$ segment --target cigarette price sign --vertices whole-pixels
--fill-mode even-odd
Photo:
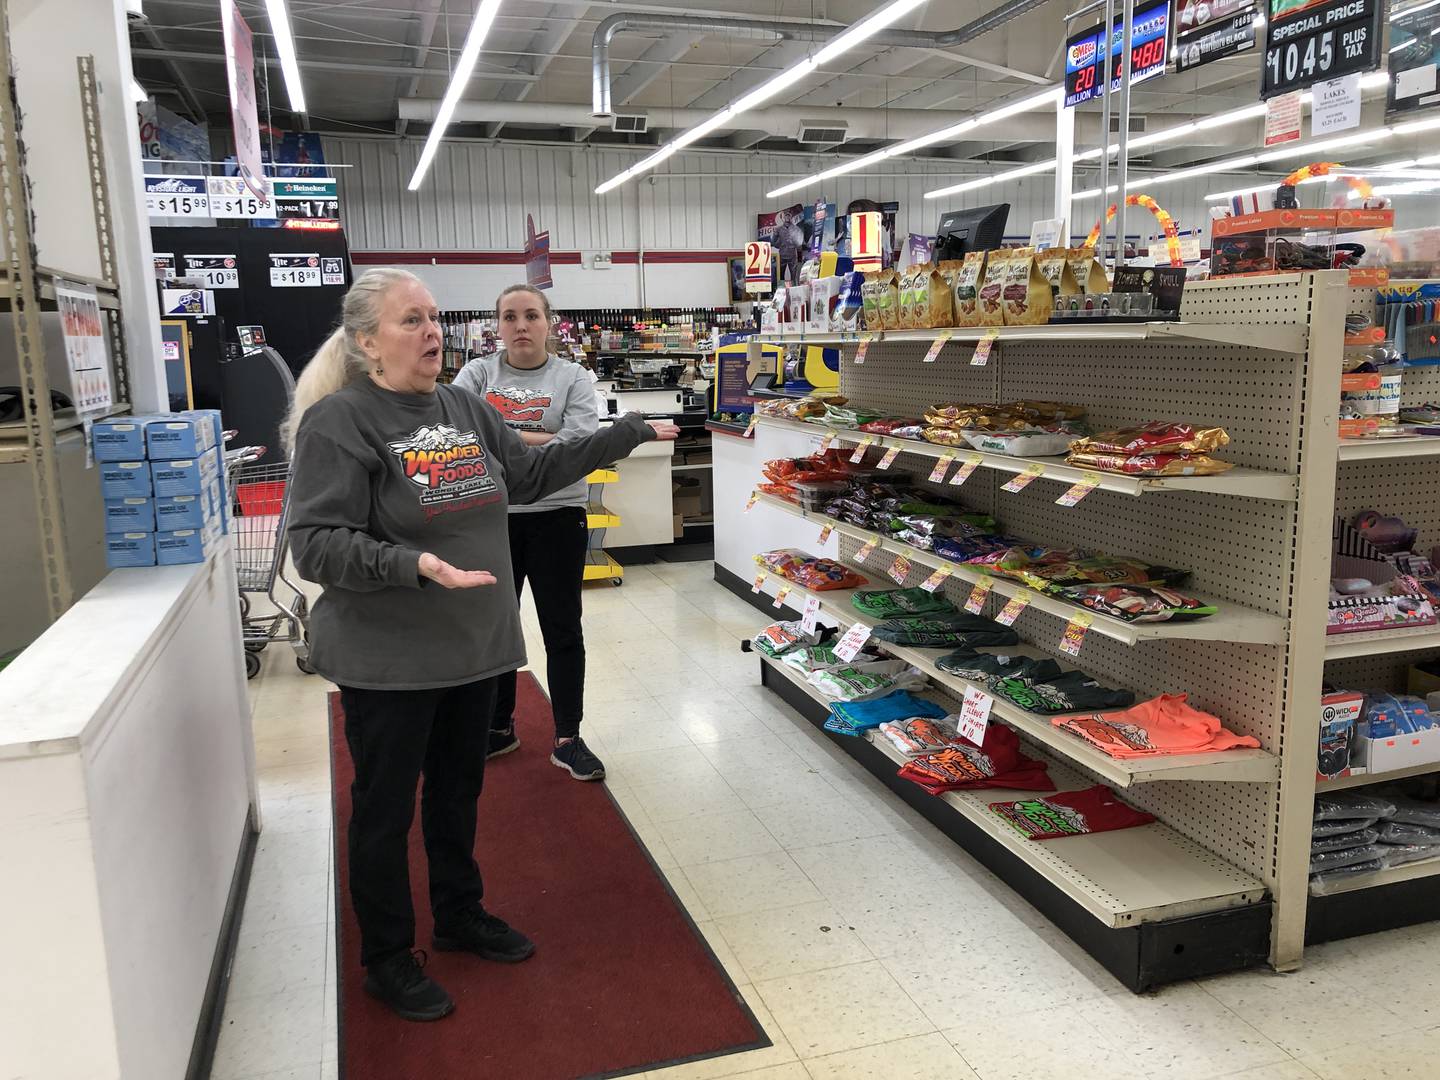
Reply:
[[[1164,72],[1167,60],[1170,13],[1169,0],[1137,6],[1133,16],[1130,67],[1132,85]],[[1104,37],[1103,25],[1095,25],[1066,39],[1065,106],[1070,107],[1103,95]],[[1112,60],[1111,90],[1119,90],[1121,69],[1120,56],[1123,47],[1123,17],[1117,17],[1113,24],[1110,45]]]
[[[1262,69],[1262,99],[1310,87],[1315,83],[1352,73],[1376,70],[1380,63],[1382,5],[1380,0],[1268,0],[1269,12]]]

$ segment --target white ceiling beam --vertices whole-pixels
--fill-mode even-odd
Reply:
[[[414,51],[414,66],[418,68],[425,67],[434,36],[443,0],[424,0],[415,13],[419,16],[416,26],[415,39],[412,43]],[[413,97],[418,93],[421,76],[411,76],[407,88],[402,94],[397,87],[397,100],[401,97]],[[408,120],[396,117],[396,135],[405,135],[408,128]]]
[[[497,95],[500,100],[521,101],[525,100],[581,22],[581,15],[563,15],[561,5],[552,4],[543,18],[550,21],[550,25],[533,35],[528,49],[532,54],[529,65],[531,73],[537,77],[537,81],[502,85]],[[485,133],[486,137],[493,138],[498,135],[504,124],[488,124]]]

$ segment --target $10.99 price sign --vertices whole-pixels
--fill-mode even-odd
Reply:
[[[1263,100],[1352,73],[1375,70],[1379,67],[1382,11],[1380,0],[1268,0],[1269,14],[1266,30],[1261,96]]]

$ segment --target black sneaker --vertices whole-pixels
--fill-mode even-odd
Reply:
[[[478,905],[466,911],[455,923],[444,926],[437,925],[432,943],[438,951],[468,951],[488,960],[508,963],[518,963],[530,957],[535,951],[534,943],[499,918],[490,914]]]
[[[487,760],[518,750],[520,743],[513,726],[503,731],[492,730],[489,734],[489,741],[487,753]]]
[[[423,950],[407,951],[368,966],[364,985],[364,990],[387,1005],[401,1018],[412,1021],[432,1021],[440,1019],[454,1010],[454,1003],[448,993],[437,983],[423,974],[422,968],[429,959]]]
[[[555,747],[550,759],[554,765],[567,769],[573,778],[584,781],[602,780],[605,776],[605,770],[602,762],[589,749],[578,736]]]

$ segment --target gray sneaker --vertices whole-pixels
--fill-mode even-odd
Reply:
[[[574,779],[585,781],[602,780],[605,776],[605,770],[602,762],[589,750],[582,738],[578,736],[554,748],[550,759],[553,764],[567,770]]]

